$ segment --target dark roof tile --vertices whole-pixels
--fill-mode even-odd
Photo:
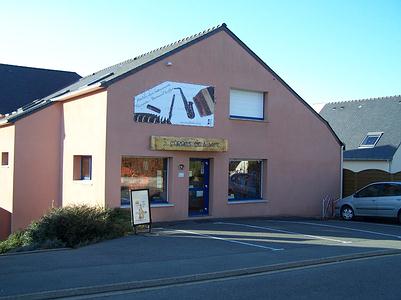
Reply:
[[[3,64],[0,64],[0,113],[4,114],[12,112],[36,99],[42,98],[80,79],[82,77],[74,72],[44,69]]]
[[[391,159],[401,142],[401,96],[394,96],[390,97],[386,97],[327,103],[320,112],[321,116],[326,119],[339,137],[345,144],[345,149],[344,158],[351,159]],[[364,149],[357,149],[363,140],[369,132],[384,132],[374,148]]]

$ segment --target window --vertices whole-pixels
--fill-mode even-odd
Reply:
[[[129,206],[130,202],[129,189],[149,189],[149,194],[151,203],[167,203],[167,176],[168,158],[122,157],[121,168],[121,206],[124,207]]]
[[[230,118],[247,119],[260,120],[264,120],[264,93],[262,92],[246,91],[242,90],[230,89]]]
[[[355,194],[356,199],[357,198],[374,197],[378,197],[383,196],[384,190],[384,184],[373,184],[363,189]]]
[[[76,180],[92,180],[92,156],[86,156],[74,156],[74,162],[73,179]]]
[[[384,184],[384,196],[401,196],[401,184],[393,184],[388,183],[390,184]]]
[[[261,190],[262,172],[262,161],[258,160],[230,160],[229,165],[229,182],[228,197],[229,201],[244,200],[254,200],[262,198]]]
[[[1,161],[1,165],[4,166],[8,166],[9,162],[9,153],[7,152],[2,152]]]
[[[381,136],[382,136],[383,132],[369,132],[360,145],[359,148],[373,148],[377,143]]]

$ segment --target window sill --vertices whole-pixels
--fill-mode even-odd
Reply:
[[[151,208],[155,208],[170,207],[174,207],[175,205],[171,203],[158,203],[152,204],[151,202]]]
[[[91,180],[73,180],[73,182],[77,184],[88,185],[93,185],[93,181]]]
[[[233,117],[229,117],[230,120],[235,121],[245,121],[254,122],[267,123],[269,122],[265,119],[255,119],[247,118],[243,117],[245,118]]]
[[[175,205],[171,203],[154,203],[156,204],[151,204],[150,207],[153,208],[157,208],[170,207],[174,207]],[[130,207],[130,205],[121,205],[120,208],[129,209]]]
[[[256,199],[252,200],[228,200],[228,204],[230,205],[241,204],[248,204],[261,203],[265,203],[269,202],[265,199]]]

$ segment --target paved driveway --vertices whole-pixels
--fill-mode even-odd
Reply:
[[[301,265],[310,265],[369,256],[378,256],[401,252],[401,226],[394,224],[386,224],[378,223],[282,219],[284,220],[256,219],[234,219],[217,221],[196,221],[172,224],[156,225],[151,234],[131,235],[126,237],[89,246],[80,249],[8,256],[0,256],[0,297],[27,294],[40,298],[53,298],[57,296],[76,295],[158,285],[220,277],[279,269],[283,269]]]

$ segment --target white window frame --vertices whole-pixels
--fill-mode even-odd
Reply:
[[[357,148],[374,148],[380,139],[383,134],[383,132],[368,132],[366,136],[365,136],[361,142],[359,147]],[[362,143],[369,137],[375,137],[377,138],[374,144],[370,145],[364,144]]]
[[[242,89],[230,88],[229,105],[229,115],[230,119],[241,119],[246,120],[261,121],[265,120],[265,95],[266,93],[262,91],[244,90]],[[233,92],[252,93],[258,94],[262,96],[262,116],[260,117],[255,117],[237,114],[233,114],[232,111],[232,94]]]

